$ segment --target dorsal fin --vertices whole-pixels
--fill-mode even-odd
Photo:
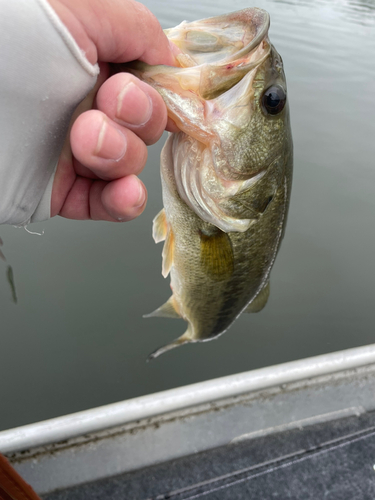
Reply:
[[[253,313],[260,312],[265,306],[268,300],[270,293],[270,283],[269,280],[256,297],[247,307],[244,311],[246,313]]]
[[[175,318],[180,319],[181,317],[177,310],[176,304],[173,295],[168,299],[168,301],[154,311],[148,314],[143,316],[144,318],[155,317],[160,317]]]

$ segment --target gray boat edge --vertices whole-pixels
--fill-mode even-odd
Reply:
[[[262,435],[364,412],[375,409],[375,344],[372,344],[210,380],[88,410],[0,432],[0,451],[8,457],[15,467],[39,494],[126,472],[244,439],[251,439]]]

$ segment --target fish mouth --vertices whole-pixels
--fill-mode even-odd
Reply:
[[[268,34],[270,23],[270,16],[265,10],[254,7],[219,16],[204,19],[192,22],[184,21],[176,27],[164,30],[169,39],[179,47],[186,55],[190,56],[195,65],[206,64],[211,62],[220,61],[220,64],[226,64],[242,58],[255,49]]]
[[[248,72],[257,67],[270,55],[272,47],[268,39],[268,32],[270,24],[270,16],[265,10],[254,7],[224,15],[191,22],[184,21],[176,27],[164,30],[169,40],[177,46],[181,51],[176,57],[177,66],[151,66],[139,61],[116,65],[116,71],[128,71],[153,86],[158,90],[175,84],[179,86],[181,92],[190,92],[205,100],[215,99],[238,83]]]
[[[256,8],[248,8],[240,11],[220,16],[204,19],[189,23],[185,21],[176,27],[164,31],[169,39],[179,47],[182,53],[177,56],[177,60],[182,68],[193,68],[200,71],[200,79],[198,93],[204,100],[214,99],[240,81],[247,73],[260,64],[269,55],[271,48],[268,38],[268,32],[270,24],[270,18],[268,13],[262,9]]]

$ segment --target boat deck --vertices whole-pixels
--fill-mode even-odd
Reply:
[[[104,500],[191,500],[196,499],[313,500],[375,500],[375,345],[370,345],[228,376],[108,405],[0,432],[0,451],[7,456],[17,471],[44,500]]]
[[[340,500],[375,499],[375,411],[361,414],[333,420],[242,441],[132,472],[70,488],[44,496],[44,500],[103,500],[145,499],[164,500],[190,500],[204,498],[208,500],[263,499],[293,499],[314,500],[319,499]]]

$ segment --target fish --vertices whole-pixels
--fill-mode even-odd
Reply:
[[[292,182],[293,148],[286,82],[282,59],[268,38],[270,19],[268,12],[258,8],[248,8],[240,11],[192,22],[185,21],[174,28],[165,30],[166,35],[179,49],[178,66],[151,66],[138,61],[130,64],[129,71],[157,90],[165,102],[169,115],[180,131],[170,134],[161,153],[161,172],[164,207],[153,220],[153,237],[156,243],[164,241],[162,256],[162,275],[166,278],[170,273],[172,294],[168,301],[146,317],[182,318],[188,323],[184,335],[151,353],[150,360],[182,344],[212,340],[223,334],[242,312],[259,312],[266,305],[270,291],[270,273],[285,232]]]

